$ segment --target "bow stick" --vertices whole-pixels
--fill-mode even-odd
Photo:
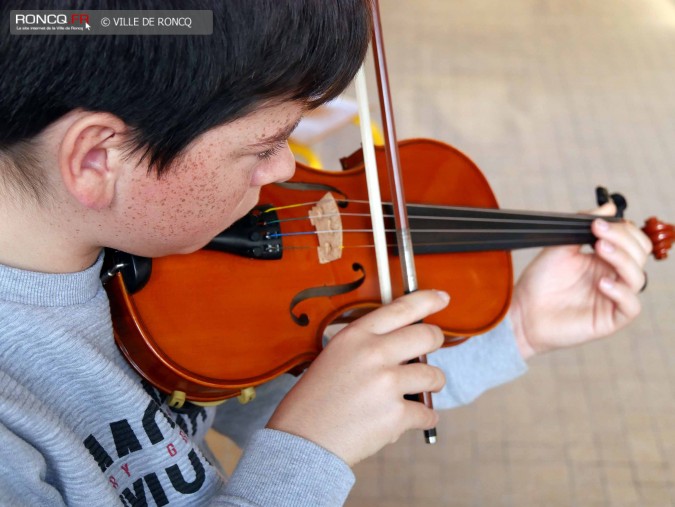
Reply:
[[[411,293],[418,289],[411,234],[409,229],[400,162],[393,115],[393,108],[388,80],[378,0],[374,0],[372,5],[373,21],[373,54],[375,63],[381,112],[384,129],[385,149],[399,256],[405,293]],[[392,300],[392,293],[381,200],[373,143],[364,72],[362,67],[356,77],[356,88],[366,176],[373,226],[373,230],[382,302],[386,304]],[[436,443],[436,428],[424,431],[425,441],[430,444]],[[419,394],[419,400],[429,408],[433,408],[431,393]],[[416,361],[426,363],[426,355],[422,355]]]

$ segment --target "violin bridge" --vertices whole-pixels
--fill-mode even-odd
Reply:
[[[318,251],[319,263],[324,264],[339,259],[342,252],[342,227],[339,209],[335,200],[331,193],[326,193],[309,212],[310,221],[316,229],[319,245],[317,249]]]

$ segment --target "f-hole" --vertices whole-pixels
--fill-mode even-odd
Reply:
[[[331,286],[322,286],[305,289],[296,294],[291,301],[289,310],[291,318],[297,325],[305,327],[309,325],[310,321],[308,315],[304,313],[297,315],[294,312],[295,307],[302,302],[312,298],[325,297],[329,297],[348,293],[360,287],[364,281],[366,277],[365,269],[359,263],[354,263],[352,266],[353,271],[362,273],[359,278],[349,283]]]

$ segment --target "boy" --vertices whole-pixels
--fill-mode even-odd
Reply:
[[[651,245],[635,226],[597,221],[592,228],[599,239],[595,255],[582,255],[577,247],[547,250],[526,270],[515,291],[510,319],[493,331],[458,348],[430,354],[430,365],[406,364],[409,359],[437,350],[443,341],[439,329],[417,321],[447,305],[448,295],[430,290],[409,295],[354,322],[338,335],[283,399],[264,429],[252,433],[254,417],[267,421],[266,409],[290,387],[283,379],[268,388],[268,403],[250,408],[227,402],[217,417],[219,430],[243,416],[248,427],[231,430],[247,446],[234,475],[225,484],[206,454],[202,438],[216,417],[216,409],[191,406],[177,412],[166,407],[166,396],[140,380],[114,346],[106,294],[99,281],[102,246],[150,257],[195,251],[255,205],[261,186],[290,178],[295,164],[285,141],[305,111],[339,94],[354,76],[369,43],[369,4],[362,0],[279,0],[96,2],[95,9],[212,9],[215,28],[212,36],[11,36],[6,27],[0,35],[0,398],[0,503],[11,505],[340,505],[354,482],[349,467],[398,438],[404,430],[434,427],[438,416],[421,404],[404,400],[404,393],[438,392],[437,407],[455,406],[524,371],[523,360],[537,353],[607,335],[639,314],[637,293],[644,282],[642,267]],[[14,2],[0,10],[5,28],[12,9],[82,9],[69,2]]]

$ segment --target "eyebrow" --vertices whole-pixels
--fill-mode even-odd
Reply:
[[[303,117],[299,117],[296,122],[280,131],[272,135],[265,138],[258,142],[251,144],[249,147],[256,148],[273,145],[287,140],[298,125]]]

